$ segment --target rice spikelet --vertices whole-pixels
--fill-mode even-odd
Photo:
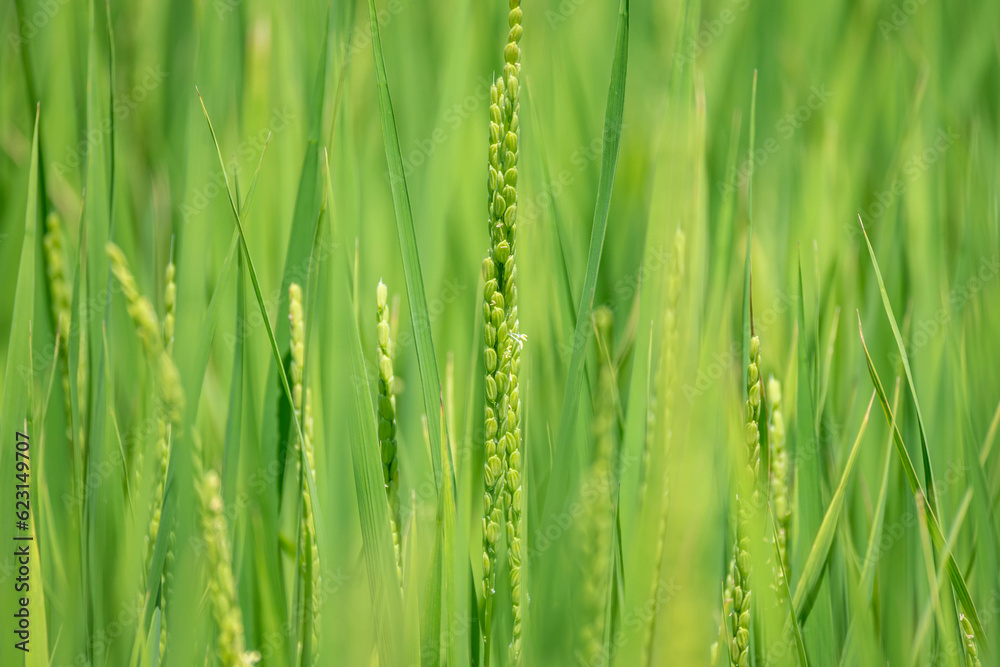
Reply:
[[[199,500],[202,537],[206,547],[209,595],[217,627],[216,642],[217,657],[223,667],[249,667],[260,660],[260,654],[246,651],[241,611],[236,596],[229,541],[221,493],[221,481],[219,475],[213,470],[206,471],[203,466],[200,439],[195,436],[194,466],[196,483],[196,492]]]
[[[655,395],[650,397],[651,402],[660,402],[662,406],[658,417],[664,421],[658,429],[655,422],[650,429],[647,424],[647,438],[644,456],[644,470],[649,471],[650,436],[654,434],[663,438],[662,444],[664,456],[663,486],[664,490],[660,512],[654,561],[656,575],[651,582],[650,599],[654,605],[646,631],[643,664],[652,665],[658,605],[658,591],[661,575],[669,501],[669,490],[666,466],[666,454],[669,450],[673,439],[672,422],[673,384],[676,377],[679,353],[677,320],[682,282],[684,274],[685,236],[679,226],[674,237],[673,260],[667,286],[667,307],[664,315],[662,360],[656,371],[657,377],[654,383]],[[645,498],[645,476],[640,498]]]
[[[391,335],[387,288],[380,279],[376,292],[377,329],[378,391],[378,434],[385,489],[388,503],[394,549],[398,575],[402,581],[399,529],[400,524],[399,481],[396,434],[396,406],[394,392],[394,374],[392,356],[393,347]]]
[[[302,467],[303,456],[315,484],[315,464],[313,447],[314,431],[311,402],[311,392],[304,382],[305,354],[305,325],[303,311],[303,296],[301,286],[292,282],[289,286],[289,317],[292,360],[291,364],[292,386],[295,416],[302,426],[303,443],[296,436],[295,454],[297,477],[301,478],[302,511],[299,546],[299,572],[303,582],[307,582],[309,593],[303,592],[302,607],[309,609],[310,627],[302,627],[302,637],[309,636],[312,643],[312,655],[314,662],[317,658],[319,619],[319,578],[320,566],[309,480],[303,473]],[[306,614],[302,621],[306,624]]]
[[[180,419],[184,405],[184,397],[178,370],[174,362],[164,348],[161,337],[161,327],[152,305],[148,299],[140,295],[137,285],[121,249],[113,243],[109,242],[106,247],[113,274],[120,284],[126,300],[127,310],[133,322],[147,357],[155,370],[158,389],[169,419],[176,422]]]
[[[727,636],[730,643],[729,648],[730,663],[732,667],[746,667],[749,663],[751,587],[750,523],[757,493],[756,483],[760,462],[760,442],[759,425],[761,402],[760,352],[760,342],[758,336],[752,336],[750,341],[749,362],[747,368],[747,400],[745,406],[744,441],[745,449],[745,460],[742,467],[738,466],[739,488],[751,492],[750,501],[737,493],[737,534],[727,582]]]
[[[506,523],[513,623],[512,639],[508,649],[510,663],[519,664],[521,652],[521,501],[520,400],[518,382],[520,351],[524,338],[519,332],[516,279],[517,164],[519,152],[519,95],[521,19],[520,0],[509,0],[508,24],[510,28],[504,52],[504,69],[491,88],[489,138],[488,198],[490,250],[483,264],[484,280],[484,331],[486,376],[485,455],[485,479],[483,537],[483,587],[485,610],[484,641],[489,652],[498,545],[502,521]]]
[[[169,463],[172,439],[172,426],[166,414],[160,413],[157,420],[157,466],[155,472],[150,528],[147,536],[145,562],[147,572],[158,536],[161,520],[166,480]],[[165,352],[172,360],[176,298],[175,266],[171,260],[166,268],[165,311],[162,329]],[[165,571],[162,576],[160,605],[161,615],[161,659],[166,647],[166,620],[167,576]],[[141,466],[137,466],[137,470],[141,470]]]
[[[959,616],[961,631],[964,647],[966,667],[981,667],[981,662],[978,655],[978,643],[973,629],[970,622],[963,612]]]
[[[52,314],[59,340],[59,361],[66,407],[67,435],[70,451],[72,451],[72,425],[68,346],[69,336],[71,328],[71,290],[68,282],[65,255],[65,234],[58,214],[52,212],[46,219],[46,232],[43,242]]]
[[[580,496],[585,505],[581,520],[580,559],[583,569],[580,606],[581,613],[577,657],[579,664],[590,665],[599,664],[603,653],[605,625],[605,612],[611,573],[612,497],[612,462],[614,455],[616,415],[614,368],[610,359],[613,319],[611,312],[605,306],[594,309],[594,323],[597,330],[598,370],[597,394],[591,428],[595,445],[591,463]]]
[[[168,354],[172,356],[174,339],[176,312],[176,300],[177,288],[175,279],[176,269],[174,264],[171,260],[167,265],[166,274],[165,303],[165,312],[162,329],[163,333],[163,343]]]
[[[511,661],[516,664],[520,659],[521,610],[520,543],[521,496],[520,401],[517,380],[523,336],[519,334],[515,258],[516,251],[517,181],[519,92],[521,19],[520,0],[510,0],[508,43],[505,48],[503,73],[491,87],[488,198],[490,250],[483,264],[484,281],[484,333],[486,374],[485,445],[485,480],[483,534],[483,587],[485,610],[484,641],[489,652],[498,545],[502,523],[506,521],[513,621],[513,632],[509,652]]]
[[[302,539],[300,545],[300,574],[309,585],[309,592],[303,603],[308,606],[310,622],[309,627],[303,629],[303,638],[309,632],[312,644],[311,655],[313,665],[318,664],[319,631],[320,625],[320,602],[319,593],[321,585],[319,556],[312,502],[308,481],[304,476],[302,492],[303,511],[302,520]],[[304,402],[304,420],[303,424],[304,450],[314,482],[315,482],[315,465],[313,444],[314,440],[314,423],[312,413],[312,401],[311,390],[306,387]]]
[[[288,288],[289,294],[290,349],[291,353],[290,374],[294,416],[297,423],[302,424],[304,363],[305,347],[305,330],[302,301],[302,294],[301,285],[292,282]],[[301,477],[302,444],[295,438],[294,458],[296,466],[296,480]]]
[[[159,414],[157,422],[158,435],[156,452],[158,464],[154,480],[153,507],[150,529],[147,539],[147,566],[157,538],[163,503],[163,496],[169,460],[172,435],[172,426],[165,414]],[[165,304],[165,313],[162,327],[164,347],[167,356],[172,359],[173,335],[176,301],[175,265],[169,262],[166,271]]]
[[[782,396],[780,382],[771,376],[768,382],[767,397],[770,403],[768,431],[769,435],[768,442],[770,450],[769,462],[770,464],[769,485],[771,493],[771,505],[777,525],[776,541],[781,562],[779,567],[775,563],[774,578],[779,600],[783,599],[785,587],[783,577],[788,568],[787,539],[791,516],[791,509],[789,492],[790,482],[788,453],[786,447],[786,434],[782,411]]]

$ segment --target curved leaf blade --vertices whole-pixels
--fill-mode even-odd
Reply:
[[[916,496],[919,492],[924,498],[928,497],[917,475],[899,431],[891,408],[864,339],[859,315],[859,331],[869,373],[892,433],[894,443],[912,492]],[[959,602],[973,627],[977,637],[981,637],[984,643],[988,643],[988,639],[964,577],[952,553],[948,550],[945,554],[947,570]],[[942,530],[935,513],[928,502],[926,509],[928,528],[935,546],[940,549],[946,545]]]

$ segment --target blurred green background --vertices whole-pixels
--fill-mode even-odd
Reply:
[[[671,489],[662,574],[670,592],[657,610],[655,664],[706,664],[721,620],[721,584],[731,551],[729,476],[741,436],[742,296],[749,209],[752,213],[753,303],[765,374],[783,380],[786,397],[797,396],[799,339],[815,372],[818,487],[796,492],[823,511],[838,482],[871,392],[857,320],[890,396],[899,359],[857,218],[863,217],[907,344],[941,492],[943,528],[954,525],[1000,396],[1000,133],[1000,2],[726,0],[701,2],[633,2],[622,143],[595,299],[614,312],[621,460],[641,452],[649,337],[659,335],[660,290],[673,257],[674,230],[686,234],[685,276],[678,316],[680,364],[673,382],[672,444],[662,463]],[[244,228],[273,327],[286,327],[287,297],[286,258],[295,218],[325,226],[323,284],[308,320],[317,430],[317,485],[330,545],[321,555],[325,583],[319,664],[369,664],[375,640],[350,446],[353,397],[364,381],[350,370],[353,307],[368,367],[374,369],[374,288],[380,277],[401,300],[397,359],[401,492],[416,595],[404,594],[405,636],[418,636],[425,576],[435,556],[437,493],[422,424],[423,404],[380,124],[368,11],[364,3],[248,0],[112,0],[107,7],[75,0],[15,0],[0,7],[0,329],[12,329],[36,104],[40,104],[40,219],[55,211],[67,228],[70,275],[75,271],[81,220],[113,220],[111,238],[126,251],[142,292],[163,313],[164,269],[173,255],[178,275],[177,354],[186,387],[203,386],[191,429],[203,442],[208,466],[222,466],[237,338],[247,341],[242,446],[256,452],[273,356],[252,295],[245,321],[237,322],[237,281],[223,287],[217,330],[202,383],[191,364],[235,229],[226,186],[195,88],[212,118],[231,183],[244,195],[267,143]],[[499,68],[506,30],[506,2],[376,2],[439,367],[452,388],[446,411],[458,482],[455,613],[444,625],[464,665],[473,645],[466,560],[479,568],[482,456],[481,262],[487,247],[486,196],[489,84]],[[571,466],[572,490],[582,477],[580,461],[553,458],[569,354],[591,234],[618,4],[608,0],[524,2],[518,269],[525,401],[526,512],[529,549],[545,535],[544,488],[556,466]],[[144,508],[126,508],[113,482],[95,485],[98,564],[79,562],[64,446],[58,383],[46,414],[43,468],[36,472],[48,641],[52,665],[127,664],[140,625],[133,615]],[[888,428],[876,405],[864,439],[820,604],[804,627],[813,665],[838,664],[856,601],[849,600],[858,552],[863,555],[884,467]],[[940,646],[919,631],[931,598],[919,532],[914,523],[881,556],[867,645],[880,662],[931,664]],[[580,564],[566,556],[528,561],[527,663],[574,664],[574,595]],[[105,447],[101,455],[115,467],[154,441],[144,430],[153,383],[118,295],[109,318],[109,394],[124,450]],[[178,599],[165,660],[176,665],[202,664],[211,633],[198,550],[187,540],[195,513],[190,480],[180,475],[172,573]],[[994,648],[1000,641],[995,503],[976,493],[954,544]],[[230,517],[237,580],[266,579],[259,564],[277,536],[254,533],[262,509],[254,490]],[[39,241],[32,337],[35,388],[48,387],[53,334]],[[635,468],[623,465],[620,513],[624,552],[650,552]],[[264,585],[239,585],[249,648],[267,647]],[[915,502],[893,458],[885,523],[905,525]],[[648,562],[626,556],[623,619],[645,601]],[[920,459],[919,437],[903,377],[901,430],[914,462]],[[637,664],[641,633],[629,633],[614,649],[614,664]],[[237,489],[250,489],[268,454],[242,456]],[[573,451],[589,451],[592,400],[584,398]],[[755,153],[748,159],[753,72],[757,74]],[[998,455],[988,449],[982,469],[989,488],[996,488]],[[796,334],[800,262],[807,332]],[[584,397],[595,396],[597,354],[591,354]],[[327,202],[323,148],[328,152],[333,198]],[[786,423],[799,418],[788,398]]]

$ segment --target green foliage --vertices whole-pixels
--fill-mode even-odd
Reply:
[[[14,0],[0,16],[0,373],[0,665],[64,665],[360,665],[440,667],[708,664],[763,665],[994,665],[1000,649],[1000,408],[1000,223],[998,3],[931,3],[573,2],[459,2],[57,2]],[[10,619],[20,606],[13,538],[31,534],[30,653],[13,648]],[[31,519],[21,531],[15,514],[18,432],[30,434]]]

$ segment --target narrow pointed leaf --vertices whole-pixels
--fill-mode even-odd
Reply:
[[[396,224],[403,264],[410,314],[421,381],[424,406],[430,434],[435,434],[441,431],[439,407],[442,401],[441,382],[431,334],[431,322],[416,239],[416,235],[393,108],[389,93],[386,67],[383,54],[378,16],[374,0],[368,0],[381,124],[396,218]],[[441,451],[431,446],[431,458],[436,485],[439,490],[442,483]],[[454,487],[454,478],[445,481]],[[449,467],[454,470],[453,462]]]
[[[859,315],[859,330],[869,373],[887,420],[890,425],[896,449],[912,492],[915,497],[918,492],[927,497],[901,437],[882,385],[864,339]],[[953,555],[949,552],[944,555],[947,560],[947,570],[959,602],[974,629],[976,636],[982,638],[983,643],[988,643],[988,639],[964,577]],[[939,549],[945,545],[944,536],[936,515],[927,503],[927,523],[934,545]]]
[[[885,286],[877,260],[866,230],[859,215],[859,220],[877,280],[884,309],[891,327],[910,391],[913,402],[918,423],[925,483],[932,493],[926,498],[929,509],[934,514],[938,514],[938,507],[937,488],[935,484],[928,448],[926,431],[906,350]]]
[[[555,458],[566,461],[572,460],[573,432],[577,416],[585,357],[590,330],[593,305],[608,219],[612,191],[617,165],[622,129],[629,40],[629,0],[621,0],[615,50],[606,107],[600,175],[586,272],[576,316],[576,322],[560,417]],[[551,488],[545,494],[545,516],[550,516],[558,509],[552,504],[566,499],[571,465],[554,466]]]
[[[827,565],[827,561],[846,498],[847,487],[857,460],[863,435],[867,425],[875,396],[873,392],[856,439],[846,463],[839,483],[830,503],[797,583],[793,599],[793,607],[800,623],[804,624]]]
[[[30,329],[33,316],[36,272],[36,235],[39,213],[38,188],[38,139],[40,111],[36,111],[28,180],[23,240],[14,295],[14,306],[0,408],[0,429],[4,434],[3,445],[0,449],[0,488],[10,501],[7,511],[0,513],[0,536],[7,547],[0,559],[3,572],[16,573],[15,547],[27,546],[30,553],[37,553],[33,522],[30,531],[16,526],[13,502],[15,495],[15,446],[18,441],[28,442],[29,467],[33,456],[37,459],[40,434],[28,432],[33,408],[29,399],[33,380]],[[0,646],[0,663],[7,665],[23,664],[25,654],[14,647],[16,642],[12,620],[21,608],[18,594],[11,579],[0,588],[0,611],[8,629]],[[37,608],[39,600],[32,597],[34,603],[28,608],[32,618],[44,617],[44,609]],[[37,496],[39,481],[29,472]]]

